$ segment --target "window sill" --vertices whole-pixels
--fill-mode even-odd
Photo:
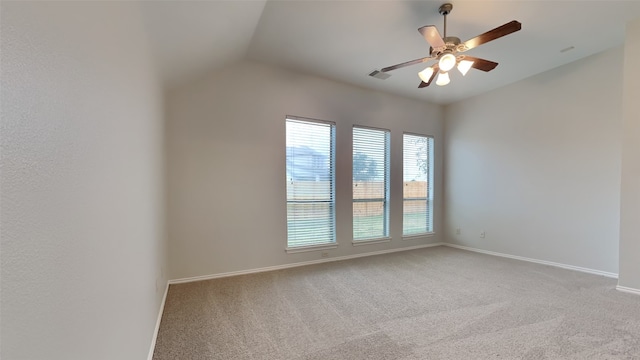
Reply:
[[[402,240],[413,240],[419,238],[431,237],[435,236],[435,232],[427,232],[429,233],[414,234],[410,235],[406,235],[402,237]]]
[[[285,248],[285,251],[290,254],[293,253],[298,253],[316,251],[324,250],[333,249],[337,248],[338,244],[337,241],[336,243],[324,244],[318,245],[304,246],[289,248],[290,247]]]
[[[392,240],[389,236],[384,238],[380,238],[363,240],[353,240],[352,243],[353,246],[358,246],[365,245],[382,243],[389,242]]]

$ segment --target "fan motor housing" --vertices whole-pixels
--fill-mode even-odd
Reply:
[[[444,53],[449,52],[454,54],[460,51],[465,51],[460,48],[465,46],[462,44],[460,38],[451,36],[447,37],[443,38],[445,45],[444,47],[440,47],[435,49],[430,46],[430,55],[433,57],[437,57]]]

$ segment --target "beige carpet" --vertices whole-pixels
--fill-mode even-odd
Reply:
[[[616,280],[603,277],[444,247],[436,247],[250,275],[170,286],[153,359],[316,359],[321,360],[394,359],[640,359],[640,297],[615,291]]]

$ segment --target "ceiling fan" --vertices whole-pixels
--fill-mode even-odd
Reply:
[[[422,81],[417,88],[423,88],[429,86],[437,74],[436,85],[444,86],[450,82],[448,71],[457,66],[458,70],[464,75],[472,68],[487,72],[492,70],[499,64],[492,61],[460,54],[481,45],[520,30],[521,23],[514,20],[475,37],[463,43],[458,37],[447,36],[447,16],[451,11],[453,7],[451,3],[445,3],[439,7],[439,13],[444,16],[444,37],[442,37],[434,25],[423,26],[418,30],[430,45],[430,56],[383,68],[381,71],[374,71],[370,75],[377,78],[385,79],[391,76],[387,72],[408,66],[437,60],[438,62],[417,73]]]

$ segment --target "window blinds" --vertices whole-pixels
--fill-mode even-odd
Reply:
[[[335,160],[335,125],[331,123],[297,119],[288,117],[286,121],[286,158],[287,222],[287,244],[288,248],[302,247],[335,243],[335,182],[334,178]]]
[[[425,136],[404,133],[403,138],[403,235],[412,235],[433,232],[433,138]]]
[[[353,197],[353,240],[377,239],[389,236],[389,176],[390,134],[388,130],[384,130],[359,127],[353,127],[353,136],[352,191]]]

